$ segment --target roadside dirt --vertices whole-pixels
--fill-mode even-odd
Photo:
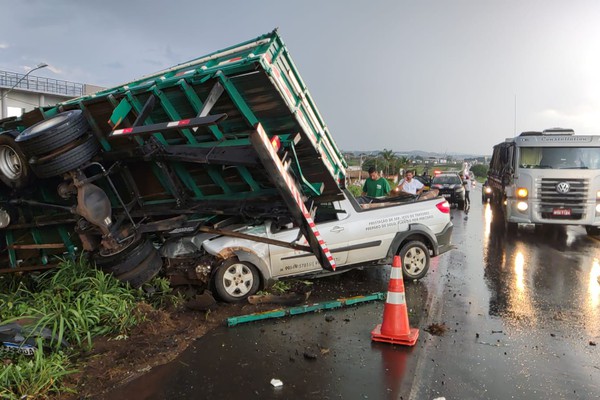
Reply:
[[[146,315],[146,320],[131,330],[126,338],[106,337],[95,338],[92,350],[84,354],[77,360],[79,371],[67,378],[68,385],[75,390],[75,394],[61,394],[59,399],[91,399],[102,396],[151,370],[154,367],[170,362],[189,346],[193,340],[215,328],[226,324],[229,317],[243,315],[285,307],[285,304],[262,303],[254,304],[244,303],[237,304],[215,303],[210,311],[197,311],[184,306],[169,310],[155,310],[151,306],[142,304],[139,311]],[[310,296],[303,304],[368,294],[386,290],[387,278],[384,273],[375,275],[370,271],[353,270],[343,274],[312,281]]]
[[[194,311],[184,306],[169,310],[157,310],[146,304],[140,304],[139,311],[146,316],[146,320],[131,330],[127,337],[99,337],[94,340],[93,349],[83,354],[77,361],[80,370],[67,378],[67,384],[75,390],[75,394],[61,394],[60,399],[79,399],[94,398],[128,382],[145,373],[155,366],[168,363],[184,350],[195,339],[218,326],[225,324],[228,317],[256,312],[272,308],[273,305],[264,304],[258,305],[217,303],[212,311]]]

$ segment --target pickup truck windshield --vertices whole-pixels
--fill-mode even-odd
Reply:
[[[519,168],[546,169],[600,169],[600,148],[595,147],[520,147]]]

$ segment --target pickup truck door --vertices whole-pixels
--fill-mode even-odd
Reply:
[[[315,222],[320,233],[336,261],[337,265],[340,266],[345,264],[348,256],[347,246],[349,242],[348,231],[345,226],[344,222],[348,216],[345,212],[341,213],[335,211],[340,209],[339,202],[325,203],[319,207],[315,216]],[[272,276],[277,277],[300,274],[322,270],[322,268],[315,256],[311,253],[273,245],[269,245],[270,257],[270,263]],[[297,238],[298,234],[298,228],[293,228],[289,229],[283,229],[270,235],[273,239],[290,242]],[[307,245],[307,240],[303,236],[297,243]]]

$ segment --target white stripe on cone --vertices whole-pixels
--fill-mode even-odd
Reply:
[[[405,294],[403,293],[393,292],[389,292],[388,290],[386,302],[389,304],[400,305],[405,304]]]
[[[391,274],[390,279],[403,279],[402,270],[402,268],[400,267],[392,267],[391,270]]]

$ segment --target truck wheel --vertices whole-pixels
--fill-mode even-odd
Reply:
[[[257,268],[253,265],[247,262],[243,262],[233,258],[225,261],[216,271],[214,275],[214,285],[217,293],[221,300],[231,303],[243,301],[258,291],[260,284],[260,277]]]
[[[408,279],[415,280],[420,279],[425,276],[428,270],[430,262],[430,257],[429,250],[421,241],[410,241],[402,247],[399,253],[402,263],[403,276]]]
[[[517,233],[518,229],[518,223],[506,221],[506,232],[512,234]]]
[[[46,162],[30,164],[34,173],[40,178],[47,178],[55,176],[59,176],[66,172],[77,168],[81,166],[92,159],[92,157],[99,151],[99,144],[94,137],[90,136],[80,144],[69,150],[54,157]]]
[[[596,226],[587,225],[585,227],[587,234],[587,235],[594,236],[599,236],[600,234],[600,227]]]
[[[0,136],[0,180],[12,189],[20,189],[26,186],[30,182],[31,178],[30,168],[27,162],[27,159],[20,147],[10,135],[4,134]]]
[[[113,255],[105,256],[100,253],[95,254],[93,258],[97,267],[108,273],[112,273],[116,278],[131,271],[135,268],[151,254],[154,249],[152,242],[145,238],[143,238],[137,241],[134,241],[126,248],[118,253]]]
[[[71,110],[42,121],[26,129],[17,136],[16,140],[22,147],[24,152],[31,156],[37,156],[43,154],[49,153],[65,145],[82,136],[90,129],[87,121],[81,110]]]
[[[121,281],[128,283],[134,288],[140,288],[143,284],[148,282],[158,274],[162,267],[163,263],[160,255],[157,250],[153,248],[148,256],[135,268],[129,272],[121,275],[115,275],[115,277]]]

